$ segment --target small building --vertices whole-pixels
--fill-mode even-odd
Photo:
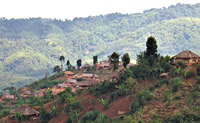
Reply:
[[[16,95],[11,95],[10,93],[6,92],[2,97],[3,100],[7,99],[16,100],[17,100],[17,99]]]
[[[73,77],[75,74],[73,72],[69,71],[65,71],[64,74],[64,76],[71,77]]]
[[[39,90],[35,91],[31,94],[34,96],[39,96],[39,97],[43,96],[43,92]]]
[[[18,112],[23,116],[25,116],[27,118],[33,116],[39,116],[39,112],[37,111],[33,108],[32,108],[29,106],[25,104],[26,105],[22,105],[22,106],[15,109],[11,111],[11,113],[16,114]]]
[[[89,79],[99,79],[98,75],[94,74],[83,73],[81,76],[81,78],[88,80]]]
[[[69,84],[65,83],[60,84],[56,85],[59,87],[57,88],[65,88],[69,87]]]
[[[92,69],[92,67],[88,64],[86,64],[82,66],[81,69],[86,71],[90,69]]]
[[[101,69],[108,70],[110,66],[110,62],[107,62],[99,64],[99,69]]]
[[[77,82],[76,87],[80,89],[81,90],[87,89],[89,87],[95,86],[99,84],[100,84],[100,83],[94,80],[89,80],[85,81]]]
[[[77,80],[75,79],[69,79],[65,82],[68,83],[71,85],[75,85],[77,82]]]
[[[22,97],[26,97],[32,94],[31,93],[29,90],[28,90],[23,90],[22,89],[21,94]]]
[[[163,73],[158,76],[161,78],[167,78],[169,75],[169,73]]]
[[[189,50],[183,50],[183,51],[172,57],[172,59],[171,59],[174,64],[175,62],[175,64],[179,62],[182,62],[186,64],[190,64],[199,63],[200,57],[196,54]]]

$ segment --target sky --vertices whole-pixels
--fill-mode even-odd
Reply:
[[[175,5],[178,3],[193,4],[200,3],[200,0],[0,0],[0,17],[5,17],[9,19],[12,18],[27,18],[34,17],[51,18],[55,18],[64,20],[66,19],[71,20],[76,17],[84,17],[101,15],[105,15],[110,13],[114,13],[119,12],[117,13],[127,14],[140,13],[144,11],[144,10],[148,10],[152,8],[158,8],[167,7],[171,5]]]

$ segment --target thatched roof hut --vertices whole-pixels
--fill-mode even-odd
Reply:
[[[24,116],[28,116],[37,115],[35,116],[39,115],[39,112],[35,110],[36,109],[29,107],[31,106],[25,105],[22,106],[17,108],[11,111],[11,113],[17,114],[15,113],[19,112],[19,113]]]
[[[191,51],[189,50],[183,50],[183,51],[172,57],[174,58],[178,59],[176,58],[182,59],[180,58],[184,59],[188,59],[192,58],[190,59],[195,58],[199,58],[199,56]]]
[[[200,57],[196,54],[189,50],[183,50],[183,51],[172,57],[173,63],[184,62],[182,63],[191,64],[192,63],[193,64],[194,63],[198,63],[199,61],[199,59]]]

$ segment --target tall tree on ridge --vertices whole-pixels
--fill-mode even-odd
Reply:
[[[98,56],[93,56],[93,64],[95,65],[98,61]]]
[[[112,65],[113,63],[113,70],[114,70],[118,69],[119,61],[119,57],[120,55],[118,53],[114,52],[113,53],[110,58],[111,62]]]
[[[154,62],[155,62],[158,55],[157,52],[157,46],[158,48],[156,40],[153,36],[151,36],[147,39],[146,46],[147,48],[146,49],[145,56],[148,61],[150,66],[153,66]]]
[[[63,63],[65,60],[65,58],[62,54],[62,57],[61,55],[59,59],[61,63],[61,70],[63,70]]]
[[[66,64],[69,70],[71,69],[71,65],[69,60],[68,59]]]
[[[130,62],[130,58],[128,53],[127,53],[123,55],[122,60],[124,68],[126,68],[127,64],[131,63]]]
[[[83,60],[79,59],[77,61],[77,65],[78,69],[80,69],[82,61]]]

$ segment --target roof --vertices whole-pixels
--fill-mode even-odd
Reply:
[[[81,67],[83,68],[87,68],[91,66],[88,64],[86,64]]]
[[[160,74],[160,77],[167,76],[168,76],[169,73],[164,73]]]
[[[98,79],[98,75],[94,74],[90,74],[84,73],[83,72],[82,77],[89,77],[89,78],[93,77],[97,77]]]
[[[4,97],[1,98],[13,99],[17,98],[14,96],[16,95],[6,95],[8,94],[2,96]]]
[[[40,113],[37,111],[33,108],[32,108],[27,105],[23,105],[23,106],[17,108],[11,111],[11,113],[17,114],[15,113],[20,112],[21,114],[22,115],[27,116],[31,115],[38,114]]]
[[[79,86],[90,86],[99,84],[99,82],[91,80],[87,80],[89,81],[83,81],[79,82],[78,81],[76,85]]]
[[[74,73],[70,71],[65,71],[64,74],[70,75],[74,75]]]
[[[187,58],[196,58],[200,57],[196,54],[189,50],[183,50],[183,51],[172,57],[173,58],[184,58],[182,59]]]
[[[63,88],[68,87],[68,85],[63,83],[64,84],[58,84],[58,87],[62,87]]]
[[[73,79],[69,79],[68,81],[67,79],[67,83],[72,83],[73,84],[77,83],[77,80]]]
[[[27,90],[23,90],[25,91],[22,91],[22,93],[27,95],[31,94],[31,92]]]
[[[32,94],[34,95],[37,94],[35,95],[40,94],[44,93],[39,90],[36,91],[35,90]]]
[[[104,63],[103,63],[98,66],[102,67],[109,67],[110,65],[110,63],[108,62]]]

